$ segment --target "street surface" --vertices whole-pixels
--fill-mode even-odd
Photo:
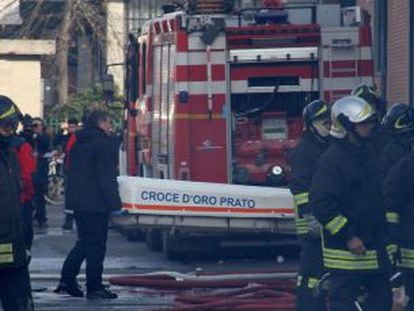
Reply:
[[[75,298],[65,295],[57,294],[53,292],[58,282],[60,269],[66,255],[76,240],[76,231],[69,233],[63,232],[60,228],[63,222],[63,207],[48,206],[49,229],[43,230],[35,229],[35,236],[30,267],[35,305],[35,310],[71,310],[75,311],[92,310],[150,310],[164,308],[171,306],[178,291],[169,291],[146,288],[111,286],[111,289],[119,295],[118,299],[106,301],[89,301],[83,298]],[[289,258],[282,250],[268,250],[263,249],[257,250],[247,249],[233,252],[231,257],[227,254],[216,254],[209,259],[197,258],[180,261],[169,261],[165,259],[162,253],[148,251],[144,242],[129,242],[117,230],[110,230],[105,263],[104,277],[115,275],[124,275],[164,271],[175,271],[185,273],[193,272],[201,269],[206,272],[221,272],[286,268],[290,270],[296,269],[297,264],[296,253]],[[84,268],[78,279],[84,290]]]

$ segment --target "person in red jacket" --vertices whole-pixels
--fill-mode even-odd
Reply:
[[[33,154],[33,150],[30,144],[22,138],[14,135],[11,142],[11,146],[16,152],[19,165],[22,185],[22,191],[20,195],[20,200],[22,205],[23,225],[25,242],[27,250],[30,250],[33,242],[33,225],[32,221],[33,203],[35,192],[32,177],[33,174],[36,170],[36,160]]]

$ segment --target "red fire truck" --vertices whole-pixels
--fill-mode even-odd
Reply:
[[[125,127],[121,158],[121,173],[125,175],[171,180],[158,181],[145,178],[120,177],[119,181],[124,207],[131,215],[122,225],[126,231],[144,230],[149,249],[162,250],[171,258],[203,245],[203,250],[238,245],[252,245],[253,240],[261,245],[277,245],[291,243],[295,230],[293,215],[293,200],[288,190],[254,186],[285,186],[289,177],[288,155],[302,133],[302,111],[305,104],[317,98],[322,98],[329,102],[349,93],[354,86],[361,83],[373,86],[373,64],[371,50],[371,36],[368,18],[358,7],[341,8],[339,4],[310,5],[305,7],[274,0],[264,0],[265,8],[234,8],[225,0],[183,1],[188,4],[147,22],[138,37],[130,35],[127,53]],[[244,206],[244,202],[253,202],[251,206]],[[226,183],[239,185],[221,185],[216,183]]]
[[[124,144],[128,175],[168,179],[273,186],[285,185],[289,175],[287,156],[301,134],[302,128],[302,110],[305,104],[317,98],[322,98],[329,102],[349,93],[354,86],[360,83],[373,84],[373,67],[369,21],[358,7],[342,8],[337,4],[300,7],[287,4],[282,8],[278,1],[265,1],[267,8],[229,8],[226,1],[197,0],[191,5],[148,21],[137,38],[131,35],[127,58],[127,96],[129,105],[125,112],[126,130]]]

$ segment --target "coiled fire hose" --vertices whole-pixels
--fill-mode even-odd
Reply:
[[[209,294],[185,293],[180,293],[176,296],[175,303],[172,307],[160,309],[154,309],[151,311],[184,311],[189,310],[200,311],[204,310],[221,311],[241,310],[246,311],[264,311],[268,310],[277,311],[286,311],[295,310],[295,279],[296,273],[291,272],[271,271],[249,272],[214,274],[185,274],[167,271],[129,276],[119,276],[109,278],[109,282],[114,285],[148,287],[167,290],[186,290],[200,288],[212,288],[214,292]]]

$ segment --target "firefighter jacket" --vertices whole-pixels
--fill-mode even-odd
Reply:
[[[294,197],[295,209],[295,218],[297,233],[300,238],[309,239],[309,225],[307,221],[304,217],[305,214],[312,214],[309,204],[309,190],[316,165],[318,159],[328,146],[328,142],[324,142],[308,131],[303,135],[301,140],[292,152],[290,159],[291,173],[291,178],[290,189]]]
[[[99,129],[89,129],[87,128],[76,133],[76,140],[69,154],[70,158],[67,181],[66,198],[66,204],[75,211],[91,213],[108,213],[112,210],[119,210],[122,204],[119,196],[117,180],[117,160],[110,137],[105,134],[105,132]]]
[[[400,260],[399,265],[403,268],[414,269],[414,229],[414,182],[413,178],[414,170],[414,154],[411,153],[404,157],[395,165],[391,169],[384,183],[383,189],[385,201],[386,213],[387,222],[388,222],[393,242],[399,246],[399,254]]]
[[[390,267],[390,260],[393,255],[393,249],[389,241],[384,209],[380,192],[381,188],[375,163],[366,148],[359,148],[350,144],[347,140],[339,140],[335,139],[331,146],[320,158],[312,183],[310,193],[310,203],[316,217],[323,226],[323,255],[324,265],[327,270],[356,273],[375,272],[387,272]],[[362,240],[367,250],[365,255],[358,255],[351,253],[346,244],[354,236]]]
[[[370,140],[369,146],[375,155],[379,156],[383,151],[384,149],[393,139],[392,135],[389,132],[384,126],[380,126],[373,132],[373,136]]]
[[[411,149],[411,144],[410,140],[406,139],[395,139],[388,143],[382,152],[380,156],[378,166],[379,164],[379,170],[381,181],[384,181],[389,171],[393,165],[397,163],[400,159],[409,153]]]
[[[0,237],[0,269],[8,268],[21,267],[27,264],[26,259],[26,251],[24,239],[20,202],[19,198],[20,192],[20,173],[16,156],[14,151],[5,149],[0,149]]]

